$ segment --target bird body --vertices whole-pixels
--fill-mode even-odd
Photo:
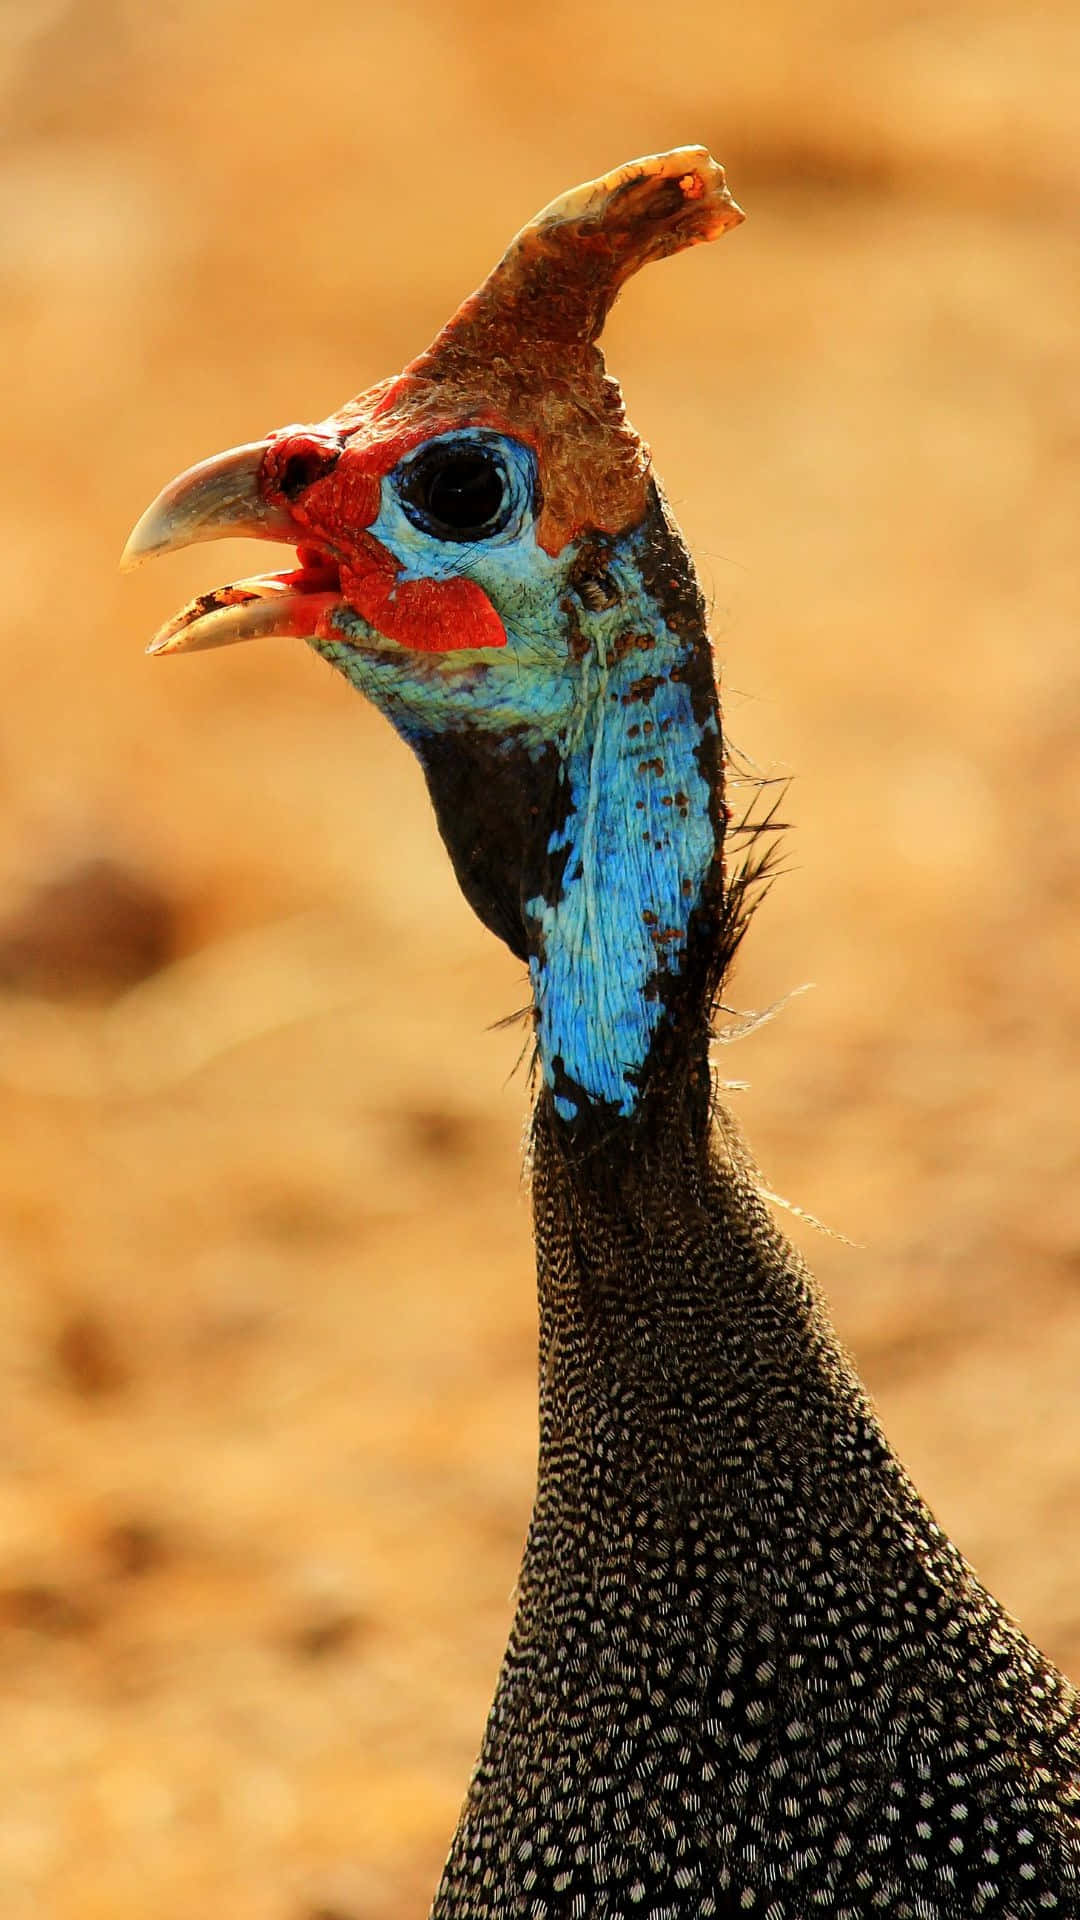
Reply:
[[[154,648],[167,653],[275,632],[298,633],[384,712],[418,757],[465,898],[530,969],[539,1078],[530,1153],[540,1301],[540,1461],[515,1622],[478,1764],[433,1910],[437,1920],[693,1920],[756,1913],[764,1920],[966,1920],[1080,1916],[1080,1710],[1074,1692],[992,1600],[936,1524],[887,1444],[804,1265],[773,1225],[747,1153],[715,1098],[708,1061],[712,1009],[747,914],[747,881],[726,869],[721,721],[703,603],[691,563],[595,344],[610,302],[636,267],[738,223],[720,168],[691,147],[622,168],[546,208],[418,361],[316,427],[292,428],[194,469],[162,493],[132,535],[133,557],[239,530],[296,544],[298,567],[204,595],[164,629]]]
[[[936,1920],[1080,1913],[1077,1705],[1070,1689],[990,1598],[928,1512],[888,1447],[803,1265],[772,1224],[739,1141],[721,1124],[707,1140],[685,1121],[625,1154],[609,1148],[602,1171],[568,1160],[555,1126],[541,1108],[535,1125],[533,1170],[541,1312],[541,1434],[538,1496],[522,1569],[518,1613],[476,1773],[434,1911],[439,1920],[538,1915],[729,1915]]]

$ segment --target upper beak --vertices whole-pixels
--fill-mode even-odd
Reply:
[[[127,569],[140,564],[143,560],[206,540],[225,537],[254,537],[288,541],[295,533],[284,513],[266,503],[258,487],[268,441],[242,445],[191,467],[163,488],[135,525],[121,556],[121,567]]]
[[[148,558],[208,540],[231,537],[250,537],[294,544],[304,536],[285,510],[265,500],[260,483],[268,441],[239,446],[188,469],[165,487],[139,519],[125,546],[120,565],[128,569]],[[341,603],[335,567],[327,557],[326,567],[304,566],[289,573],[259,575],[197,597],[158,632],[147,649],[152,653],[188,651],[234,643],[268,633],[311,636],[330,607]]]

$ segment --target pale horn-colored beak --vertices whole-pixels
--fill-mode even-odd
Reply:
[[[149,558],[212,539],[244,537],[296,544],[303,534],[284,509],[266,500],[259,483],[269,442],[263,441],[234,448],[191,467],[165,487],[138,521],[124,549],[121,565],[127,569]],[[215,648],[270,634],[309,638],[332,609],[342,605],[336,566],[328,559],[324,569],[314,560],[289,572],[251,577],[198,596],[160,629],[146,650],[155,655]]]
[[[264,500],[258,485],[268,443],[264,441],[236,447],[187,469],[164,488],[139,519],[128,540],[121,559],[121,568],[129,569],[152,557],[208,540],[230,537],[253,537],[287,542],[296,538],[296,530],[284,513]]]

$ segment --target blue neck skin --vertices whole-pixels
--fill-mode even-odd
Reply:
[[[718,738],[716,713],[695,717],[690,684],[679,676],[688,651],[639,591],[636,606],[623,602],[616,629],[582,666],[578,713],[565,738],[561,779],[568,811],[547,842],[557,883],[525,900],[525,910],[541,1069],[561,1119],[578,1119],[583,1097],[629,1118],[638,1105],[643,1070],[665,1011],[664,986],[683,972],[692,909],[701,901],[717,850],[709,781],[701,770],[700,746],[708,733]]]
[[[571,547],[552,560],[529,540],[493,564],[470,552],[470,571],[490,595],[507,628],[505,650],[417,656],[391,646],[351,613],[339,619],[340,639],[312,643],[388,716],[425,765],[443,836],[470,902],[529,961],[541,1072],[560,1120],[572,1123],[594,1109],[628,1119],[638,1111],[651,1050],[683,983],[693,911],[715,891],[721,828],[718,713],[696,587],[681,541],[658,505],[644,525],[602,548],[606,608],[592,610],[573,588],[583,555]],[[506,883],[512,888],[517,938],[484,899]],[[653,582],[673,596],[668,618]]]

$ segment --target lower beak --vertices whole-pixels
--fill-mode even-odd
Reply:
[[[265,500],[261,487],[263,465],[269,442],[263,441],[235,448],[188,469],[164,488],[136,524],[124,550],[120,565],[128,569],[150,558],[207,540],[241,536],[295,544],[304,536],[285,510]],[[273,634],[310,638],[333,608],[342,605],[336,565],[331,558],[306,549],[300,567],[282,574],[263,574],[198,596],[157,633],[147,649],[153,655],[207,649]]]
[[[209,649],[271,635],[310,638],[318,631],[329,612],[343,603],[336,587],[319,590],[311,585],[312,576],[303,568],[292,573],[257,575],[196,597],[158,631],[145,650],[152,656]]]

